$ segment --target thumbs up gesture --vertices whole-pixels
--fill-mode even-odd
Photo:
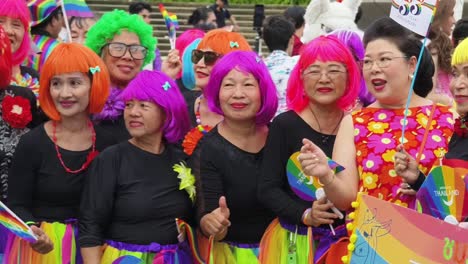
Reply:
[[[204,234],[208,236],[215,236],[215,240],[220,240],[224,238],[227,233],[228,227],[232,224],[229,220],[230,215],[230,211],[227,205],[226,199],[223,195],[219,200],[219,207],[214,210],[210,213],[203,216],[200,222],[201,228]]]
[[[328,159],[324,152],[317,146],[311,141],[307,139],[303,139],[303,145],[300,152],[301,152],[298,157],[298,160],[300,163],[303,171],[306,175],[318,177],[319,178],[327,176],[331,170],[328,164]]]

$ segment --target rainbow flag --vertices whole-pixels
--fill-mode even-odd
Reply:
[[[443,220],[449,217],[455,218],[459,222],[465,221],[468,216],[468,177],[465,177],[467,169],[463,167],[452,167],[444,164],[443,166],[434,167],[426,178],[423,184],[417,194],[417,198],[421,206],[423,214],[424,213]]]
[[[171,50],[175,48],[176,35],[176,31],[179,27],[179,25],[177,17],[174,13],[169,13],[166,9],[163,4],[159,4],[159,9],[165,21],[166,27],[167,27],[171,46]]]
[[[85,0],[63,0],[64,7],[68,18],[73,17],[94,17],[94,15],[86,3]]]
[[[202,258],[198,253],[199,252],[197,244],[197,240],[195,236],[195,232],[191,226],[183,220],[178,218],[175,219],[178,232],[188,240],[188,243],[191,249],[193,256],[192,255],[195,264],[203,264],[205,263]]]
[[[0,224],[2,225],[14,234],[19,237],[28,241],[33,242],[37,241],[37,239],[30,228],[4,204],[0,200]]]
[[[348,215],[353,221],[346,226],[351,233],[348,255],[342,258],[343,263],[357,264],[409,263],[414,264],[461,263],[465,264],[468,257],[468,230],[407,208],[370,196],[359,193],[357,201],[352,204],[355,211]]]

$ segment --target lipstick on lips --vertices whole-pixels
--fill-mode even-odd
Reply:
[[[233,103],[231,104],[230,104],[232,108],[239,110],[244,108],[248,105],[244,103]]]
[[[68,100],[64,100],[59,102],[62,107],[65,108],[70,108],[76,103],[73,101]]]

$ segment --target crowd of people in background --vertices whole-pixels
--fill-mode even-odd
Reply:
[[[160,264],[211,263],[241,264],[262,263],[342,263],[340,258],[348,252],[349,234],[345,227],[351,207],[359,192],[417,211],[415,195],[431,168],[443,157],[468,162],[468,19],[455,17],[457,0],[440,0],[424,46],[419,37],[388,17],[377,19],[362,31],[356,25],[363,12],[359,6],[321,0],[312,0],[307,8],[296,6],[287,7],[282,14],[266,17],[260,33],[269,51],[266,57],[253,51],[227,1],[217,0],[213,5],[197,7],[185,23],[191,27],[178,34],[174,50],[162,50],[153,32],[154,6],[150,2],[136,1],[129,4],[128,10],[114,10],[97,17],[64,16],[63,6],[56,0],[1,0],[0,8],[0,199],[29,226],[38,239],[29,243],[0,226],[0,263],[86,263],[156,263]],[[305,175],[317,176],[325,194],[310,201],[290,187],[289,167],[295,163]],[[194,233],[181,229],[174,219],[183,221]],[[406,129],[402,129],[407,102],[409,110]],[[67,23],[71,33],[64,30]]]

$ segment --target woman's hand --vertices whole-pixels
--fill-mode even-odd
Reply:
[[[223,195],[219,200],[219,207],[214,210],[210,213],[203,216],[200,222],[201,227],[204,234],[208,236],[214,236],[216,240],[222,240],[227,233],[227,230],[231,223],[229,220],[230,215],[230,211],[227,205],[226,200]]]
[[[415,159],[405,151],[403,145],[398,145],[396,149],[397,151],[394,157],[394,167],[397,174],[404,179],[407,184],[414,184],[418,178],[419,172],[418,166]],[[407,188],[402,188],[405,189]]]
[[[322,197],[322,198],[313,202],[312,209],[310,213],[304,219],[304,224],[311,226],[317,227],[323,224],[333,224],[335,220],[336,219],[340,217],[334,213],[328,212],[334,206],[326,197]]]
[[[31,248],[35,251],[41,254],[46,254],[53,250],[54,246],[52,242],[48,236],[43,232],[43,230],[38,227],[34,226],[31,226],[33,233],[37,236],[38,240],[34,243],[30,243]]]
[[[303,171],[306,175],[310,176],[314,176],[320,179],[326,177],[331,174],[331,170],[328,164],[328,159],[322,150],[311,141],[307,139],[303,139],[303,145],[299,154],[298,159],[301,165]]]
[[[161,69],[164,73],[170,77],[171,78],[176,80],[177,76],[182,69],[182,64],[179,51],[175,49],[169,51],[167,58],[163,61]]]

